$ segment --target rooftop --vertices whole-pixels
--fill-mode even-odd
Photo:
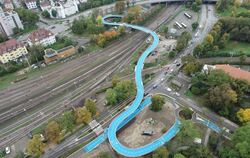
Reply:
[[[15,39],[11,39],[5,42],[1,43],[0,44],[0,55],[4,54],[5,52],[9,52],[23,46],[23,44],[19,42]]]
[[[229,65],[215,65],[215,68],[218,69],[222,70],[227,73],[232,77],[238,79],[242,79],[248,81],[250,84],[250,72],[243,70],[242,70],[239,68],[234,67]]]
[[[53,35],[54,34],[50,31],[43,28],[40,28],[35,31],[29,34],[28,39],[32,41],[33,42],[41,41],[42,39],[47,38]]]

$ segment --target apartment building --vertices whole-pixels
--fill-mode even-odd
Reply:
[[[1,10],[0,11],[0,32],[4,35],[8,37],[14,34],[13,29],[16,28],[23,29],[23,25],[20,19],[18,14],[14,11],[5,11],[5,12]]]
[[[30,46],[35,45],[40,45],[38,44],[45,46],[51,45],[52,44],[56,42],[56,39],[54,34],[50,31],[43,28],[40,28],[35,31],[29,34],[27,41],[27,42]]]
[[[25,0],[25,2],[24,0],[25,4],[28,9],[36,9],[37,7],[37,1],[35,0]]]
[[[9,62],[10,61],[14,61],[23,56],[24,55],[28,54],[28,52],[25,46],[21,43],[14,39],[11,39],[5,42],[1,43],[0,44],[0,62],[4,64]]]

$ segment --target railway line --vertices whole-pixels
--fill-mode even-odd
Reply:
[[[114,58],[114,59],[109,61],[111,62],[107,64],[109,65],[113,65],[114,66],[110,66],[108,69],[105,69],[103,65],[98,67],[93,73],[89,73],[89,76],[85,78],[81,78],[83,82],[77,82],[77,86],[81,86],[78,88],[85,87],[79,90],[75,89],[76,85],[74,84],[75,80],[73,79],[69,81],[68,86],[68,90],[74,90],[72,94],[77,92],[78,94],[73,97],[68,99],[72,100],[71,103],[79,99],[79,97],[83,98],[90,94],[89,90],[94,91],[94,88],[100,85],[100,83],[104,81],[107,76],[111,75],[114,71],[116,67],[123,67],[121,66],[125,64],[125,62],[113,62],[116,61],[118,60]],[[10,144],[14,142],[19,139],[27,133],[28,133],[30,129],[32,129],[52,117],[60,113],[64,110],[63,106],[66,106],[64,105],[58,106],[58,104],[63,102],[64,100],[65,99],[60,99],[55,102],[54,103],[54,110],[50,109],[48,113],[45,112],[43,116],[37,115],[36,114],[37,118],[30,118],[26,120],[23,124],[25,124],[27,120],[35,120],[30,124],[18,130],[10,135],[6,136],[3,138],[1,138],[1,142],[0,146],[4,145],[5,144]],[[134,50],[142,43],[138,42],[135,44],[131,39],[130,42],[121,42],[123,46],[117,45],[118,48],[117,48],[115,52],[117,52],[121,51],[120,55],[117,55],[117,59],[123,56],[120,61],[128,61],[124,59],[128,59],[131,55],[133,51],[128,51],[128,53],[121,52],[126,48],[130,50]],[[161,21],[165,21],[167,19],[166,17],[166,13],[161,15],[157,21],[150,25],[150,27],[154,27],[157,28]],[[143,33],[137,33],[132,37],[130,38],[135,38],[135,36],[138,41],[143,41],[146,37],[147,36]],[[100,76],[100,80],[99,82],[91,80],[92,79],[94,78],[98,78]],[[48,99],[41,98],[43,99],[40,101],[48,101]],[[62,88],[61,92],[65,92],[65,88]],[[97,74],[101,74],[98,76],[94,77],[92,76]],[[18,108],[24,108],[24,104]],[[109,72],[109,74],[105,76],[104,74],[108,74],[106,73]],[[88,80],[90,80],[90,81],[86,83],[84,83]],[[132,46],[132,48],[128,46],[128,45]],[[91,81],[95,83],[95,84],[91,83]],[[92,86],[88,86],[92,84],[94,85]],[[28,106],[32,106],[30,103]],[[20,111],[21,114],[24,111]],[[5,130],[6,133],[9,130]],[[101,72],[99,71],[103,72],[105,73],[99,73]],[[61,88],[57,89],[59,91],[60,89]],[[12,138],[13,139],[8,139],[8,138]],[[127,56],[123,55],[127,54]],[[35,81],[31,81],[34,82],[35,85]],[[173,9],[176,10],[177,8]],[[50,75],[52,74],[47,74]],[[40,80],[42,79],[37,79]]]

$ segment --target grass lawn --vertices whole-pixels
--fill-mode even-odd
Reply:
[[[231,16],[231,13],[232,9],[230,9],[232,8],[228,9],[223,12],[219,12],[218,15],[221,16]],[[236,9],[238,10],[236,11],[237,13],[235,14],[238,14],[245,11],[248,11],[246,8],[240,7]]]
[[[229,53],[231,52],[235,54],[237,54],[241,52],[242,52],[247,55],[250,55],[250,45],[247,43],[235,41],[229,41],[226,45],[224,49],[219,50],[219,52],[225,52]]]

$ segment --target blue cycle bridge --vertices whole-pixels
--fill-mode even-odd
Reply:
[[[127,157],[139,157],[147,154],[152,152],[172,139],[179,132],[181,123],[177,117],[175,122],[170,129],[159,138],[155,140],[150,143],[138,148],[131,148],[127,147],[120,143],[117,137],[117,131],[125,125],[137,115],[146,107],[151,104],[151,100],[150,96],[144,99],[144,88],[142,80],[142,73],[144,62],[147,57],[157,46],[159,42],[159,39],[157,34],[147,28],[135,25],[124,23],[110,22],[106,19],[113,18],[123,18],[119,15],[108,15],[103,17],[102,22],[104,25],[119,26],[123,26],[131,28],[142,31],[149,34],[153,37],[153,42],[142,54],[139,59],[135,68],[135,80],[137,92],[135,99],[129,107],[127,108],[115,118],[112,121],[109,126],[105,129],[103,134],[99,135],[99,136],[84,147],[84,152],[90,152],[96,147],[107,139],[109,140],[110,144],[115,151],[120,154]],[[208,125],[210,124],[205,124]]]

